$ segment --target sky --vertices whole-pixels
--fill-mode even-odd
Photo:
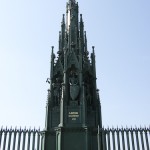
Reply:
[[[94,44],[95,48],[97,73],[97,86],[100,91],[103,127],[122,127],[149,126],[150,124],[150,39],[150,0],[91,0],[93,1],[78,0],[79,4],[79,12],[83,14],[84,25],[87,32],[88,48],[90,53]],[[66,0],[57,1],[43,0],[0,0],[0,126],[16,127],[34,127],[43,129],[45,124],[45,109],[47,97],[47,90],[49,87],[45,80],[49,77],[50,67],[50,60],[51,46],[55,46],[55,54],[58,49],[58,37],[62,18],[62,14],[66,12]]]

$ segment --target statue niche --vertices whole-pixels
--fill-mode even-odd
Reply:
[[[87,71],[84,75],[85,91],[85,96],[87,101],[87,105],[90,106],[92,105],[92,77],[91,76]]]
[[[90,106],[92,103],[91,88],[89,84],[88,84],[87,83],[86,90],[86,97],[88,106]]]
[[[74,101],[77,99],[77,98],[79,94],[79,81],[77,71],[74,69],[73,68],[70,72],[69,76],[69,80],[70,92],[70,96],[73,102]]]
[[[53,86],[54,100],[54,105],[57,106],[60,104],[61,94],[61,90],[62,86],[61,88],[61,82],[59,77],[56,77],[55,82],[52,84]]]

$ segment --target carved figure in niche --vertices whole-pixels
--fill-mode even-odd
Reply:
[[[71,70],[70,73],[69,81],[70,87],[70,95],[73,101],[78,97],[79,93],[79,87],[78,82],[79,84],[77,72],[73,70]]]
[[[86,96],[87,104],[90,105],[92,104],[92,90],[91,86],[92,82],[91,78],[88,72],[86,72],[84,76],[84,80],[86,87]]]
[[[59,78],[56,78],[56,82],[54,84],[53,82],[54,96],[54,103],[57,107],[60,103],[61,93],[61,83]]]
[[[88,105],[91,105],[92,103],[92,98],[91,94],[90,85],[88,83],[86,90],[86,96]]]
[[[78,83],[77,73],[75,71],[71,71],[70,74],[70,76],[69,81],[70,85],[77,85]]]

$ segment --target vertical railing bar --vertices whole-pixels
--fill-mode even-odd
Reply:
[[[104,130],[104,140],[105,146],[105,150],[107,150],[106,139],[107,132],[108,131]]]
[[[137,146],[137,150],[140,150],[139,143],[138,133],[138,129],[135,130],[136,140]]]
[[[3,150],[5,150],[6,144],[6,140],[8,131],[7,128],[4,130],[4,137],[3,146]]]
[[[21,136],[22,132],[20,127],[20,130],[18,130],[18,141],[17,150],[20,150],[20,146]]]
[[[38,130],[37,135],[38,133],[37,137],[38,135],[37,140],[37,150],[39,150],[40,140],[40,134]]]
[[[12,129],[9,130],[9,135],[8,146],[8,150],[10,150],[11,141]]]
[[[103,127],[102,132],[102,141],[103,145],[102,143],[103,150],[107,150],[105,148],[105,142],[104,137],[105,139],[105,135],[104,131],[105,132]]]
[[[35,128],[32,133],[33,135],[32,146],[32,150],[34,150],[35,144],[35,132],[36,134]]]
[[[150,149],[149,146],[148,136],[147,133],[148,133],[147,129],[144,130],[145,134],[146,144],[147,150],[149,150]]]
[[[128,150],[130,150],[130,146],[129,137],[129,129],[126,129],[126,131],[127,143]]]
[[[29,129],[28,134],[28,141],[27,146],[27,150],[30,150],[30,141],[31,129]]]
[[[122,138],[122,142],[123,150],[125,150],[125,146],[124,133],[124,129],[122,128],[121,132]]]
[[[1,127],[0,134],[0,149],[1,147],[1,142],[3,133],[3,129]]]
[[[133,132],[134,134],[134,130],[131,128],[131,138],[132,146],[132,150],[135,150],[134,137]]]
[[[16,139],[17,129],[14,130],[14,134],[13,145],[13,150],[15,150]]]
[[[98,139],[98,150],[102,150],[102,131],[103,129],[98,126],[97,141]],[[40,135],[43,136],[43,135],[40,131]],[[42,143],[42,142],[41,141],[41,143]]]
[[[43,134],[41,137],[41,149],[39,150],[42,150],[42,146],[43,140]]]
[[[120,150],[120,141],[119,132],[120,132],[117,127],[117,138],[118,150]]]
[[[144,142],[143,137],[143,130],[141,128],[140,130],[141,142],[142,146],[142,150],[145,150]]]
[[[113,146],[113,150],[116,150],[115,143],[115,131],[116,130],[112,129],[112,136]]]
[[[22,150],[25,150],[25,146],[26,134],[27,132],[26,127],[23,131],[23,141],[22,146]]]
[[[108,145],[108,150],[111,150],[110,141],[110,131],[109,128],[107,133]]]

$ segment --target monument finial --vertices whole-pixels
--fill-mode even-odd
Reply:
[[[70,0],[70,1],[75,3],[77,1],[75,0]]]
[[[72,4],[75,4],[76,2],[76,0],[70,0],[68,1]]]
[[[62,24],[66,23],[65,22],[65,14],[63,14],[62,20]]]

